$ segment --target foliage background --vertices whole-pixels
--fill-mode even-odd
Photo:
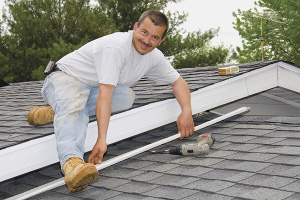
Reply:
[[[32,0],[28,1],[24,0],[4,0],[8,9],[4,11],[3,19],[0,23],[0,78],[8,82],[16,82],[38,80],[44,80],[43,70],[51,58],[56,61],[65,55],[77,49],[84,44],[95,39],[117,31],[125,31],[132,30],[134,24],[145,10],[152,9],[164,11],[169,2],[178,2],[181,0],[132,0],[128,1],[118,0],[98,0],[97,4],[91,4],[90,0]],[[187,13],[173,13],[167,12],[170,20],[170,28],[166,39],[158,48],[168,57],[172,58],[172,63],[175,68],[192,67],[223,64],[227,61],[230,50],[221,45],[213,48],[210,44],[211,39],[217,35],[219,30],[211,29],[202,33],[201,30],[187,34],[185,30],[179,29],[178,26],[186,21]]]
[[[292,62],[299,66],[300,66],[300,36],[299,38],[300,31],[300,0],[260,0],[255,4],[260,7],[263,11],[259,13],[258,9],[243,11],[239,10],[233,14],[237,21],[233,23],[235,28],[243,39],[243,48],[238,47],[236,52],[232,57],[240,63],[247,63],[262,60],[261,51],[261,42],[259,39],[261,35],[261,18],[262,20],[263,33],[264,59],[267,60],[283,60]]]

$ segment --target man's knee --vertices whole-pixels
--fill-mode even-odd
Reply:
[[[132,88],[126,87],[126,93],[125,97],[127,106],[129,108],[131,108],[135,100],[135,93]]]
[[[130,88],[125,86],[119,85],[116,86],[112,99],[112,112],[117,112],[131,108],[134,102],[135,98],[135,92]]]

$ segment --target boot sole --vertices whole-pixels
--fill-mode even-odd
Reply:
[[[88,187],[88,185],[83,185],[85,186],[81,186],[76,188],[68,187],[69,194],[70,193],[74,193],[82,190]]]
[[[75,189],[76,188],[84,186],[93,182],[99,179],[99,174],[97,170],[94,165],[90,165],[92,166],[89,166],[84,169],[72,180],[71,187]]]

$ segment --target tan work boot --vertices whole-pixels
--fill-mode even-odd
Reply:
[[[40,107],[36,106],[32,108],[31,109],[28,114],[28,123],[31,125],[41,125],[53,122],[54,118],[54,111],[53,111],[51,106],[47,104],[45,107]]]
[[[82,190],[86,188],[87,186],[88,188],[88,184],[85,185],[80,187],[75,188],[69,187],[68,188],[69,193],[74,193]]]
[[[63,168],[65,175],[64,179],[70,193],[76,192],[86,188],[88,184],[93,182],[98,179],[99,175],[98,171],[95,166],[95,165],[90,163],[86,163],[82,160],[79,158],[75,157],[71,157],[64,163]]]

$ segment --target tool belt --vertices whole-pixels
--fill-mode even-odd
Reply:
[[[50,73],[54,72],[61,71],[57,66],[56,64],[54,68]]]

